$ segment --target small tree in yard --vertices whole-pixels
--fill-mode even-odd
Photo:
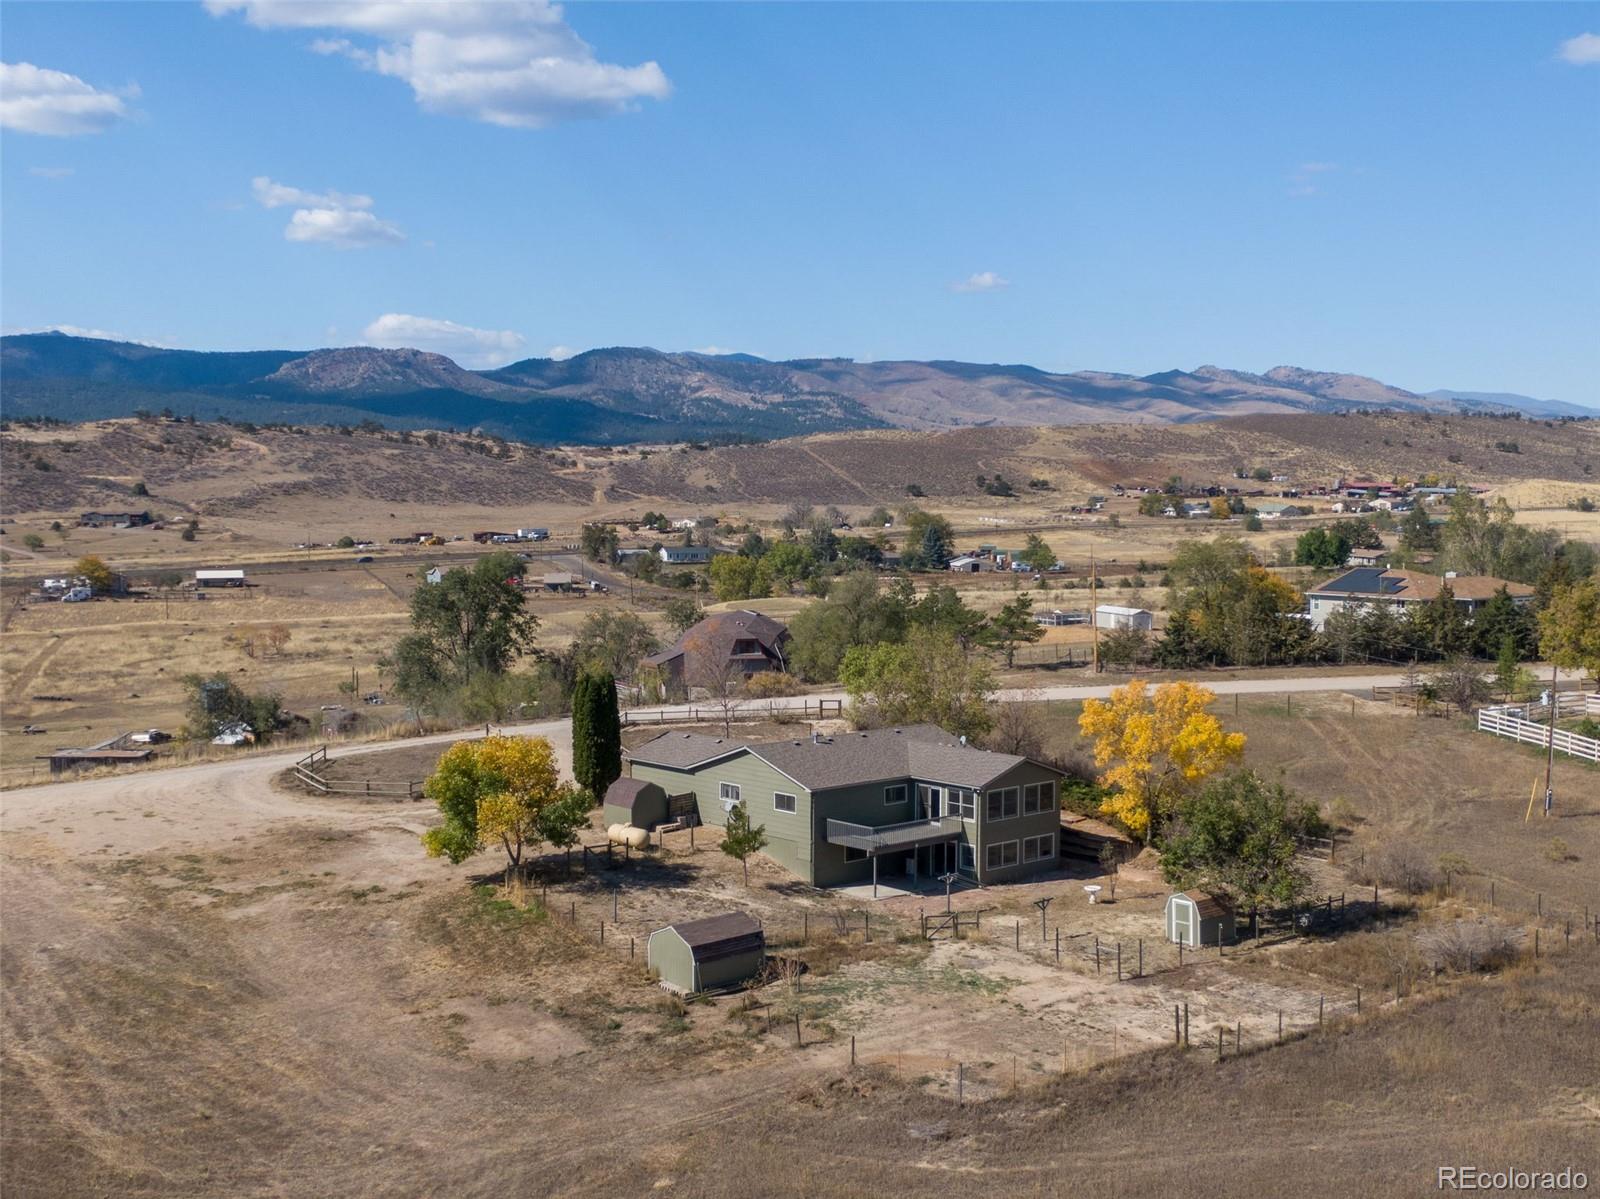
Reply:
[[[690,687],[705,692],[707,701],[715,708],[723,728],[724,737],[731,736],[731,722],[748,697],[745,687],[748,675],[733,661],[708,659],[692,669],[687,682]]]
[[[570,845],[577,830],[588,819],[588,796],[560,780],[553,749],[547,739],[497,736],[455,744],[442,755],[433,773],[424,784],[424,793],[434,800],[444,818],[442,825],[424,833],[421,840],[429,856],[443,856],[458,864],[497,840],[505,849],[509,868],[520,866],[524,854],[541,844]]]
[[[662,611],[669,627],[675,635],[681,635],[706,617],[706,612],[697,600],[686,595],[668,600]]]
[[[606,790],[621,774],[621,726],[615,679],[608,671],[587,671],[578,678],[572,697],[573,770],[575,778],[597,804]]]
[[[1555,589],[1550,602],[1538,617],[1540,650],[1547,660],[1563,668],[1585,671],[1600,678],[1600,585],[1594,578]]]
[[[74,566],[75,575],[83,577],[92,591],[97,594],[103,594],[111,589],[113,581],[113,574],[109,567],[101,558],[91,555],[78,559]]]
[[[740,861],[743,870],[744,882],[748,888],[748,856],[762,849],[768,843],[764,826],[751,824],[746,806],[741,800],[734,805],[727,815],[721,851]]]
[[[1456,657],[1446,661],[1435,674],[1434,681],[1438,695],[1464,713],[1468,713],[1490,697],[1490,687],[1478,666],[1468,659]]]
[[[1102,841],[1098,855],[1098,859],[1102,874],[1109,878],[1111,886],[1110,896],[1114,901],[1115,897],[1116,878],[1119,872],[1120,860],[1120,854],[1114,842],[1109,839]]]
[[[1023,593],[1002,607],[988,622],[983,634],[983,639],[1004,653],[1007,667],[1013,667],[1016,648],[1021,644],[1031,644],[1040,640],[1045,632],[1032,615],[1033,601],[1031,594]]]

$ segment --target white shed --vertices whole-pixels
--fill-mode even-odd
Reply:
[[[1095,608],[1096,626],[1102,628],[1129,628],[1149,631],[1153,628],[1153,614],[1148,610],[1120,605],[1102,604]]]
[[[245,573],[242,569],[208,570],[203,569],[195,571],[195,583],[202,587],[240,587],[245,585]]]
[[[1166,903],[1164,915],[1166,936],[1169,941],[1193,948],[1231,943],[1236,939],[1235,917],[1232,909],[1226,901],[1207,892],[1191,891],[1171,894]]]

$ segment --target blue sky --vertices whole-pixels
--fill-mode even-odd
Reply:
[[[1600,404],[1600,4],[1164,5],[679,4],[379,6],[362,3],[12,3],[4,5],[1,316],[7,330],[63,325],[203,349],[418,343],[477,366],[604,345],[737,349],[770,357],[951,358],[1144,373],[1205,363],[1259,371],[1281,363],[1366,373],[1405,387],[1511,391]]]

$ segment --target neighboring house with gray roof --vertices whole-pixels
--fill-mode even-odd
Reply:
[[[830,886],[895,877],[926,880],[953,872],[981,884],[1008,881],[1058,865],[1060,772],[1024,757],[978,749],[932,725],[918,725],[799,739],[759,742],[668,732],[626,753],[627,776],[657,784],[669,795],[693,794],[701,823],[721,826],[735,803],[744,802],[753,824],[765,826],[768,856],[813,885]]]

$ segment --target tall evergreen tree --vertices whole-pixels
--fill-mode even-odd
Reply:
[[[588,671],[580,676],[574,689],[572,724],[574,775],[580,785],[598,802],[609,786],[621,773],[620,715],[614,676],[606,671]]]

